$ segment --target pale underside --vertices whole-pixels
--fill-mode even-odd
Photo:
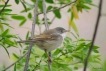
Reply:
[[[47,40],[43,42],[44,41],[40,42],[42,41],[38,41],[38,44],[37,42],[35,43],[40,49],[48,51],[48,52],[53,50],[59,47],[62,43],[65,36],[65,32],[64,34],[62,34],[57,38],[59,39],[51,40]]]

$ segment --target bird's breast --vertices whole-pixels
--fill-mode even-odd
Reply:
[[[51,51],[55,49],[61,45],[63,41],[63,37],[61,36],[60,35],[57,39],[53,40],[46,40],[42,42],[38,41],[40,42],[36,43],[36,44],[39,48],[45,50],[46,48],[47,51]]]

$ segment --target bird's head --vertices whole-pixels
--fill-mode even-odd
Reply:
[[[69,32],[69,30],[65,30],[64,28],[60,27],[56,27],[55,30],[56,28],[56,32],[64,37],[65,37],[66,32]]]

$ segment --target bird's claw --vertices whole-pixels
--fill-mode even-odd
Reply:
[[[52,63],[52,59],[50,58],[48,58],[48,60],[51,64]]]

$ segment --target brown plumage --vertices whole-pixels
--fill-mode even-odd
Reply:
[[[43,32],[42,34],[38,35],[35,37],[28,40],[16,41],[19,43],[32,43],[36,45],[41,49],[45,51],[47,53],[46,51],[48,51],[48,52],[53,50],[60,46],[62,43],[63,39],[64,39],[62,34],[66,33],[64,32],[69,32],[63,28],[59,27],[56,28],[52,29],[50,29],[48,30]],[[50,57],[49,58],[50,60]]]

